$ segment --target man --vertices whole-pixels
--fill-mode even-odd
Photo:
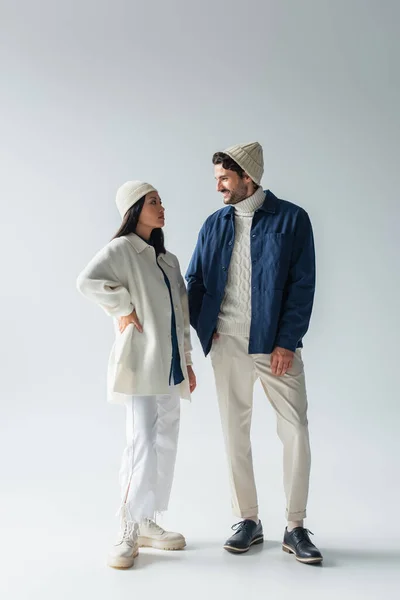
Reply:
[[[205,355],[211,352],[230,476],[233,512],[243,520],[232,528],[235,532],[223,547],[230,552],[245,553],[251,545],[263,542],[263,528],[258,516],[258,503],[253,470],[250,433],[254,383],[259,377],[266,395],[276,412],[279,436],[284,447],[284,487],[287,501],[286,514],[288,523],[284,533],[283,549],[305,563],[322,562],[322,555],[311,541],[304,523],[308,493],[310,458],[305,380],[301,351],[303,338],[308,328],[312,309],[315,286],[315,261],[312,229],[308,214],[300,207],[278,198],[269,190],[264,192],[260,185],[264,169],[262,146],[256,142],[237,146],[215,154],[213,160],[217,189],[223,196],[225,207],[210,216],[203,225],[187,274],[191,323],[199,336]]]

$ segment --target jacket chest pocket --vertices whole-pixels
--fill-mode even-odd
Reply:
[[[262,243],[261,254],[264,260],[274,263],[290,260],[293,242],[293,235],[282,233],[268,233],[263,236]]]
[[[283,289],[285,285],[290,265],[293,243],[293,235],[284,233],[269,233],[265,235],[262,251],[262,258],[263,266],[267,280],[272,283],[274,288]]]

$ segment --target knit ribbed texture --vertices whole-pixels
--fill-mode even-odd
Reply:
[[[240,144],[232,147],[225,150],[224,153],[231,157],[250,177],[256,184],[260,185],[264,170],[263,150],[261,146],[258,142],[252,142],[247,144]]]
[[[251,320],[251,264],[250,233],[254,211],[261,207],[265,199],[265,193],[260,186],[252,196],[235,205],[235,239],[224,296],[218,318],[217,329],[219,333],[237,336],[249,336]]]

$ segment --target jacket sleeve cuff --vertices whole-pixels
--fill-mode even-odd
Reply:
[[[297,347],[297,341],[294,341],[290,339],[282,337],[280,338],[278,337],[275,344],[275,347],[279,347],[295,352]]]
[[[134,308],[133,303],[128,306],[127,305],[110,310],[108,307],[102,306],[106,313],[107,314],[112,317],[117,319],[128,316],[133,312]]]
[[[192,366],[193,364],[191,354],[191,352],[186,352],[185,355],[186,366]]]

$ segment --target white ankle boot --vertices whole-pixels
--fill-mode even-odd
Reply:
[[[133,523],[126,523],[122,525],[121,531],[113,548],[108,557],[108,566],[119,569],[126,569],[133,566],[135,557],[138,555],[138,535],[137,533],[138,525]]]
[[[138,539],[139,547],[150,547],[165,550],[178,550],[182,549],[187,545],[184,537],[182,534],[173,532],[167,532],[153,521],[149,519],[144,519],[139,526],[139,535]]]

